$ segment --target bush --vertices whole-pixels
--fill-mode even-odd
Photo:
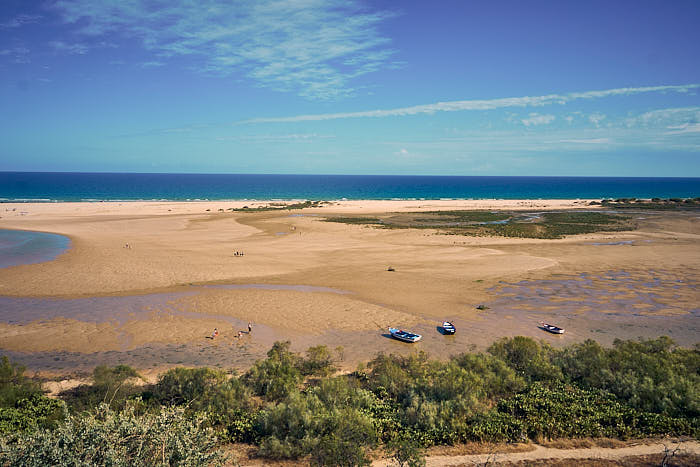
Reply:
[[[187,414],[204,413],[211,426],[224,430],[224,436],[230,441],[250,441],[254,437],[253,428],[253,415],[250,411],[252,407],[249,389],[236,377],[231,377],[222,371],[205,368],[188,369],[184,368],[175,368],[162,375],[153,390],[153,397],[160,404],[186,406]]]
[[[10,362],[6,356],[2,356],[0,360],[0,407],[14,407],[18,400],[30,398],[33,394],[42,394],[40,385],[34,381],[24,376],[25,366]]]
[[[42,428],[53,428],[63,419],[66,413],[66,407],[63,401],[51,399],[39,394],[34,393],[27,398],[16,401],[12,407],[0,407],[0,435],[20,432]]]
[[[558,359],[558,364],[571,381],[585,387],[605,390],[611,392],[631,406],[645,411],[697,420],[700,415],[700,352],[696,349],[687,349],[675,348],[672,340],[666,336],[657,339],[638,341],[627,341],[615,340],[612,349],[604,349],[597,343],[590,340],[566,348]]]
[[[39,384],[24,375],[25,367],[11,362],[5,355],[0,361],[0,435],[21,432],[43,428],[49,428],[55,426],[65,416],[65,403],[51,399],[44,396]]]
[[[216,438],[210,429],[204,427],[201,418],[192,420],[185,417],[183,408],[162,408],[158,414],[136,415],[130,404],[121,412],[113,412],[107,404],[101,404],[95,411],[81,416],[70,416],[54,430],[41,430],[21,436],[11,441],[2,440],[0,464],[10,466],[81,465],[147,466],[156,465],[221,465],[225,458],[215,449]]]
[[[555,352],[553,348],[543,341],[539,343],[532,338],[520,336],[510,338],[503,338],[493,343],[487,350],[489,353],[502,360],[512,368],[520,375],[531,381],[560,381],[562,378],[561,370],[552,364],[551,359]]]
[[[81,385],[60,395],[65,399],[70,409],[75,412],[93,409],[101,403],[107,403],[112,409],[119,410],[126,404],[127,399],[141,392],[141,388],[129,381],[141,377],[134,369],[126,365],[111,367],[100,365],[93,370],[93,385]]]
[[[360,465],[364,455],[364,448],[375,444],[377,437],[377,432],[372,414],[374,407],[378,402],[372,394],[364,390],[354,387],[344,378],[333,378],[322,381],[320,386],[312,388],[303,393],[293,392],[285,401],[261,411],[257,428],[262,438],[260,454],[274,458],[296,458],[314,453],[316,463],[323,465]],[[355,459],[360,464],[343,464],[338,460],[331,462],[341,451],[350,459]],[[360,450],[363,454],[357,457]]]
[[[299,365],[301,373],[304,375],[323,376],[327,376],[338,370],[333,363],[333,359],[331,353],[325,345],[319,345],[319,346],[311,347],[306,351],[306,358],[300,361]]]
[[[300,358],[289,350],[291,343],[287,342],[275,342],[272,348],[267,354],[268,358],[257,362],[243,377],[243,381],[252,389],[254,393],[270,401],[279,401],[285,398],[295,391],[303,378],[299,366]]]
[[[392,457],[400,467],[425,467],[426,463],[425,454],[425,449],[421,443],[409,435],[401,433],[388,442],[386,446],[389,451],[393,454]]]
[[[525,381],[503,362],[488,355],[460,355],[447,362],[429,361],[423,352],[406,357],[380,355],[369,364],[372,370],[367,377],[368,387],[376,393],[379,398],[390,398],[399,404],[398,420],[402,426],[393,430],[409,430],[421,444],[427,445],[456,442],[464,437],[464,433],[468,431],[469,420],[476,414],[486,411],[495,399],[512,394],[525,387]]]
[[[535,441],[556,438],[599,437],[627,438],[654,435],[675,435],[692,434],[692,429],[689,423],[684,420],[638,411],[618,401],[610,394],[561,385],[550,387],[536,382],[524,392],[499,402],[495,414],[479,419],[472,434],[481,433],[488,433],[492,440],[501,440],[519,441],[523,435]],[[485,429],[478,425],[488,425]]]

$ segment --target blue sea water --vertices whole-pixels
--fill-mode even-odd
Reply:
[[[8,230],[0,229],[0,268],[9,267],[24,264],[30,264],[43,262],[52,260],[65,251],[70,247],[70,238],[61,235],[49,233],[26,231]]]
[[[36,201],[177,200],[310,199],[314,200],[349,199],[563,199],[589,198],[593,199],[629,197],[645,198],[700,197],[700,178],[631,178],[609,177],[512,177],[482,176],[382,176],[346,175],[266,175],[242,174],[174,174],[0,172],[0,201]]]

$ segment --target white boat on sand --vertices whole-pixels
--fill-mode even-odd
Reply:
[[[413,333],[399,329],[390,327],[389,332],[393,338],[406,342],[414,343],[420,340],[422,337],[421,335]]]
[[[562,334],[566,331],[564,329],[547,323],[541,322],[540,323],[540,328],[551,333],[556,334]]]

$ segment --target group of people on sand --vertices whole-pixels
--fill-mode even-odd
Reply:
[[[244,256],[244,253],[243,252],[235,251],[233,256]]]
[[[248,321],[247,327],[247,331],[243,330],[239,330],[237,334],[236,338],[240,339],[243,335],[243,334],[247,334],[250,335],[252,331],[252,323]],[[215,328],[210,338],[213,339],[217,338],[219,336],[219,332],[217,328]]]

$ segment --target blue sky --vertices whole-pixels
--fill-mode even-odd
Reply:
[[[0,170],[242,173],[645,176],[700,176],[700,1],[405,1],[299,0],[255,1],[189,0],[1,0],[0,11]]]

